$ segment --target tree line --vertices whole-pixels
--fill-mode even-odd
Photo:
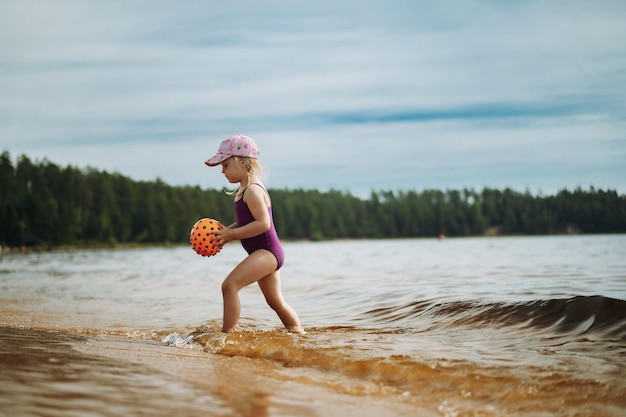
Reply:
[[[346,192],[297,189],[271,189],[276,228],[283,239],[394,238],[446,236],[473,236],[491,234],[626,233],[626,198],[614,190],[588,189],[562,190],[554,195],[538,196],[509,189],[500,190],[489,188],[480,190],[373,191],[368,199],[358,198]],[[188,241],[191,226],[201,217],[212,217],[228,225],[234,221],[232,198],[220,190],[202,188],[198,186],[171,186],[158,179],[153,181],[136,181],[123,175],[89,168],[81,169],[71,166],[61,167],[47,160],[34,162],[23,154],[14,163],[7,151],[0,154],[0,246],[53,247],[67,245],[138,243],[182,243]]]

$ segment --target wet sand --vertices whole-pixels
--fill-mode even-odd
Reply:
[[[394,392],[385,394],[373,383],[337,380],[331,386],[322,374],[318,380],[308,372],[299,379],[291,371],[273,362],[247,358],[209,355],[199,350],[161,345],[157,343],[111,338],[93,338],[47,331],[0,328],[0,360],[3,370],[0,380],[0,416],[109,416],[132,415],[167,416],[319,416],[390,416],[437,415],[406,402]]]

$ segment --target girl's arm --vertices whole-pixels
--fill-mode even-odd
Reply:
[[[248,187],[243,197],[251,213],[255,220],[238,228],[236,223],[228,227],[224,227],[221,233],[219,233],[218,243],[222,245],[232,240],[241,240],[259,235],[270,229],[271,225],[271,221],[268,210],[268,203],[266,199],[267,195],[261,187]]]

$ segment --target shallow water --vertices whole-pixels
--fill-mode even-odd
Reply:
[[[0,317],[3,373],[0,379],[0,410],[14,410],[10,415],[170,415],[177,406],[186,415],[357,415],[518,416],[623,415],[626,410],[626,235],[541,237],[346,241],[285,243],[287,262],[282,270],[283,289],[288,302],[297,310],[308,334],[299,337],[282,331],[278,318],[266,305],[256,284],[241,291],[242,317],[238,333],[221,335],[221,281],[245,254],[237,244],[229,244],[214,258],[200,258],[188,247],[63,252],[0,256]],[[114,383],[123,393],[89,388]],[[108,412],[105,404],[116,404],[117,413]]]

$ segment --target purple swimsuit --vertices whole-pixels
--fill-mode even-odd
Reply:
[[[277,266],[276,270],[280,269],[284,262],[284,252],[275,229],[271,207],[268,208],[270,219],[270,229],[259,235],[241,240],[242,245],[248,254],[260,249],[265,249],[271,252],[277,258]],[[255,220],[250,211],[247,205],[243,200],[243,194],[240,199],[234,202],[234,206],[237,226],[241,227]],[[251,183],[261,187],[267,194],[267,190],[258,183]]]

